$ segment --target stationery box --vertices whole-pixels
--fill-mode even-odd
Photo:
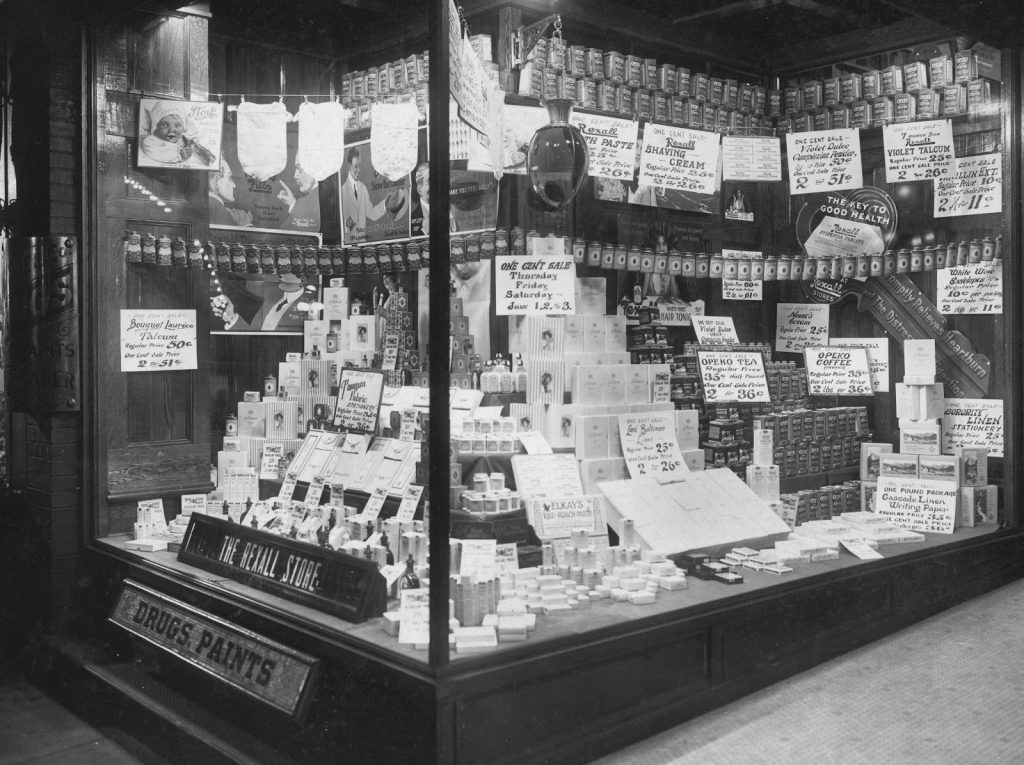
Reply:
[[[937,455],[941,453],[941,430],[939,425],[935,424],[922,425],[917,427],[904,427],[901,423],[900,440],[900,452],[908,454],[926,454]]]
[[[587,353],[602,353],[606,352],[606,333],[605,316],[588,316],[583,318],[585,323],[584,336],[584,348]]]
[[[580,472],[583,489],[586,494],[595,494],[600,493],[596,482],[615,480],[621,477],[616,474],[614,463],[620,462],[624,465],[624,460],[618,459],[601,458],[597,459],[584,459],[580,461]]]
[[[626,316],[605,316],[606,325],[605,330],[605,352],[623,352],[627,350],[627,331]]]
[[[631,367],[623,365],[613,365],[604,366],[604,371],[605,383],[602,389],[602,403],[606,405],[626,404],[626,371]]]
[[[577,459],[583,460],[604,459],[609,458],[609,417],[605,415],[589,415],[577,417],[575,430],[576,440],[575,450]]]
[[[957,456],[947,455],[921,455],[918,459],[918,473],[920,478],[925,479],[945,481],[960,485],[960,461]]]
[[[600,406],[604,401],[604,390],[606,383],[606,367],[597,365],[572,367],[573,380],[572,393],[572,403],[583,407],[594,406]]]
[[[961,524],[965,526],[972,526],[987,524],[994,524],[998,522],[998,488],[992,484],[985,486],[976,486],[960,487],[960,516]]]
[[[255,437],[262,438],[266,437],[266,411],[264,403],[238,402],[238,435],[244,437]]]
[[[618,457],[623,457],[623,453],[621,443],[618,415],[614,414],[608,416],[608,456],[613,458]]]
[[[651,400],[650,389],[650,382],[648,370],[649,365],[631,365],[626,368],[625,377],[626,383],[625,400],[631,403],[637,403],[648,402]]]
[[[898,453],[894,454],[884,454],[880,456],[879,467],[879,477],[908,478],[917,478],[919,474],[918,454],[909,454]]]
[[[981,447],[956,447],[953,454],[958,458],[960,465],[960,476],[961,484],[965,486],[983,486],[988,483],[987,469],[988,449]]]

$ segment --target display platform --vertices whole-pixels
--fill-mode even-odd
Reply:
[[[95,557],[107,583],[130,577],[323,660],[326,677],[308,718],[301,726],[262,712],[232,693],[164,661],[147,647],[102,624],[93,625],[107,649],[84,656],[83,645],[48,643],[38,645],[37,678],[56,691],[74,686],[69,680],[78,677],[91,688],[88,705],[97,714],[96,699],[107,697],[130,707],[131,719],[159,719],[161,725],[218,755],[209,761],[238,762],[273,750],[284,742],[308,762],[328,762],[347,757],[396,757],[433,747],[433,761],[470,763],[585,762],[835,656],[1024,575],[1020,531],[992,528],[962,529],[950,538],[938,534],[878,561],[860,562],[845,554],[838,560],[805,565],[781,579],[754,571],[739,588],[697,581],[647,607],[605,604],[547,619],[534,638],[486,655],[453,656],[450,665],[432,671],[423,654],[399,647],[373,623],[354,624],[182,564],[170,553],[137,554],[123,549],[123,538],[103,539]],[[199,710],[224,719],[225,730],[252,731],[250,738],[217,734],[217,726],[196,725],[197,699],[205,699]],[[370,709],[390,716],[394,736],[380,737],[368,723]],[[117,591],[97,592],[97,613],[108,611]],[[174,706],[192,707],[192,718]]]

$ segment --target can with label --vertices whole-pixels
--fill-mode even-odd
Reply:
[[[910,251],[907,249],[901,249],[896,252],[896,274],[905,274],[910,272]]]
[[[933,271],[936,267],[936,247],[932,246],[927,246],[922,249],[922,269],[925,271]]]
[[[970,264],[981,262],[981,242],[977,239],[972,239],[969,244],[967,263]]]
[[[614,270],[616,261],[615,252],[615,245],[608,243],[602,243],[601,248],[601,261],[600,265],[603,270]]]
[[[698,278],[708,278],[710,269],[710,255],[703,253],[697,253],[695,260],[695,276]]]
[[[592,241],[588,243],[587,248],[586,264],[591,267],[601,267],[601,260],[602,244],[598,241]]]
[[[995,249],[995,240],[990,236],[986,235],[981,241],[981,262],[990,262],[994,259]]]

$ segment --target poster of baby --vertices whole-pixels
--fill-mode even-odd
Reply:
[[[204,101],[186,101],[142,98],[140,104],[138,147],[138,167],[173,168],[208,171],[217,169],[220,157],[223,116],[223,104]]]

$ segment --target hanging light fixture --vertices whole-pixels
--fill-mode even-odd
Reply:
[[[572,100],[563,98],[547,99],[545,103],[548,112],[549,124],[537,130],[531,139],[527,152],[527,169],[533,192],[543,208],[551,212],[563,210],[575,197],[587,176],[589,164],[589,152],[580,130],[569,122],[572,109]],[[553,37],[561,40],[561,18],[556,18]]]

